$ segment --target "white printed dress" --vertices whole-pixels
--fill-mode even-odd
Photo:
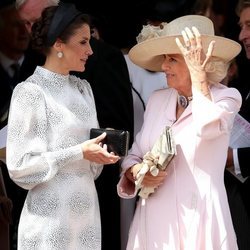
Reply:
[[[80,144],[89,138],[89,128],[98,126],[97,118],[93,94],[89,83],[74,76],[57,74],[38,66],[33,74],[24,82],[18,84],[13,93],[8,126],[7,147],[7,164],[11,179],[21,187],[29,190],[21,215],[18,231],[18,249],[31,250],[35,249],[52,250],[101,250],[101,229],[98,199],[95,187],[94,181],[101,172],[102,167],[84,160]]]

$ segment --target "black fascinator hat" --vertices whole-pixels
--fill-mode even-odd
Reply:
[[[48,32],[46,45],[48,46],[52,46],[60,35],[72,22],[75,18],[82,14],[79,10],[77,10],[74,4],[68,3],[63,3],[61,2],[58,6],[53,18],[52,19]]]

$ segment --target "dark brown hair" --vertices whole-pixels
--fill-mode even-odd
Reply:
[[[34,23],[32,27],[31,40],[32,48],[46,55],[49,51],[53,44],[49,46],[47,42],[48,38],[48,33],[54,16],[58,8],[58,6],[52,6],[44,9],[40,18]],[[80,14],[73,19],[57,37],[58,38],[62,41],[62,42],[67,43],[67,42],[71,36],[75,34],[75,30],[79,28],[84,24],[86,24],[90,26],[90,17],[86,14]]]

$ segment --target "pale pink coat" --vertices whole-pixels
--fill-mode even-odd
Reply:
[[[142,161],[143,155],[152,148],[153,144],[162,132],[165,126],[172,126],[173,133],[177,148],[177,155],[168,167],[165,182],[147,200],[139,199],[134,218],[130,230],[127,249],[150,250],[234,250],[238,249],[235,234],[233,227],[224,184],[224,172],[230,133],[234,118],[241,105],[241,96],[236,89],[228,88],[223,85],[211,86],[212,102],[193,88],[193,100],[176,122],[176,113],[177,91],[171,88],[154,92],[149,100],[144,117],[144,124],[137,136],[132,148],[122,164],[123,172],[131,166]],[[126,198],[131,198],[135,196],[133,185],[123,174],[117,187],[119,196]]]

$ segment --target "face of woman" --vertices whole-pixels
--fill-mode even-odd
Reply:
[[[85,65],[87,60],[89,56],[93,54],[93,52],[89,43],[90,37],[90,29],[88,25],[87,24],[83,24],[80,28],[75,31],[74,35],[72,35],[68,41],[63,46],[63,57],[61,61],[63,67],[68,71],[76,71],[81,72],[85,70]]]
[[[186,89],[187,87],[190,88],[191,84],[190,74],[188,68],[182,55],[178,54],[168,54],[170,55],[165,55],[165,59],[162,65],[162,69],[165,73],[167,78],[167,82],[169,87],[172,87],[178,90]]]

